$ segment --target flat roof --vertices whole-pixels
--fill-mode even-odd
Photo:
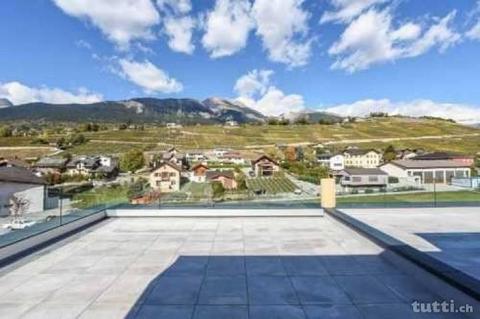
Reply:
[[[264,218],[240,217],[234,218],[127,218],[109,219],[14,263],[0,270],[0,310],[4,318],[23,317],[35,317],[56,318],[68,315],[73,318],[213,318],[270,318],[275,316],[285,318],[325,318],[382,317],[393,314],[401,318],[413,318],[411,300],[441,300],[431,288],[422,285],[383,257],[383,249],[342,224],[328,217],[290,217]]]
[[[30,184],[45,185],[47,184],[45,180],[37,176],[30,171],[24,168],[18,167],[0,167],[0,182],[21,183]]]
[[[387,173],[378,168],[344,168],[346,169],[341,170],[349,175],[388,175]]]
[[[396,160],[384,165],[391,164],[407,169],[421,169],[442,168],[469,168],[469,165],[458,161],[452,160]]]

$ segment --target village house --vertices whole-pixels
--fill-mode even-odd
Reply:
[[[416,157],[414,157],[410,159],[417,160],[421,160],[425,161],[434,160],[450,160],[463,165],[472,166],[474,163],[474,158],[475,157],[462,154],[450,152],[435,152],[431,153],[427,153],[415,156]]]
[[[68,161],[68,159],[59,157],[45,157],[43,158],[42,158],[37,162],[33,165],[34,172],[38,173],[38,175],[42,175],[40,176],[51,174],[60,174],[64,172],[66,168],[66,165]]]
[[[45,210],[46,183],[43,179],[35,175],[27,169],[12,166],[10,167],[0,167],[0,216],[2,217],[10,215],[11,198],[14,196],[24,199],[28,204],[25,214],[39,212]]]
[[[263,155],[258,158],[257,159],[252,161],[252,169],[256,177],[269,177],[280,171],[280,167],[278,162],[266,155]]]
[[[180,190],[181,169],[180,167],[170,162],[165,162],[158,165],[151,173],[149,179],[150,187],[155,190],[164,193],[176,192]]]
[[[202,163],[198,163],[192,167],[190,174],[190,181],[198,183],[202,183],[206,182],[207,178],[208,166]]]
[[[348,149],[343,152],[344,158],[344,163],[345,167],[356,168],[374,168],[378,167],[381,163],[382,159],[382,154],[372,149],[364,150],[351,148],[353,149]]]
[[[183,127],[181,124],[174,123],[172,122],[173,123],[167,123],[166,126],[168,129],[179,129]]]
[[[223,157],[226,153],[231,152],[231,150],[229,149],[217,148],[219,149],[214,149],[213,152],[214,156],[218,159]]]
[[[203,162],[209,159],[208,158],[203,152],[187,152],[185,155],[185,159],[190,163],[199,162]]]
[[[235,179],[235,175],[233,171],[231,170],[227,170],[229,171],[208,171],[207,174],[207,180],[211,182],[220,182],[225,189],[230,190],[236,189],[238,186],[237,182]]]
[[[100,166],[100,162],[98,157],[94,157],[78,156],[80,157],[75,157],[70,160],[66,165],[66,173],[69,175],[77,175],[90,176],[95,169]]]
[[[184,163],[185,155],[179,152],[177,149],[173,147],[164,152],[160,154],[156,153],[152,155],[150,161],[151,167],[155,168],[157,167],[165,162],[169,162],[174,164],[179,167],[183,167]]]
[[[106,178],[110,178],[115,177],[118,173],[118,162],[117,160],[107,156],[80,156],[72,159],[66,164],[66,173],[70,175],[80,175],[89,177]]]
[[[317,162],[321,165],[333,171],[340,171],[344,169],[345,167],[345,160],[343,154],[336,154],[325,153],[321,154],[317,154]]]
[[[419,155],[425,154],[423,150],[413,149],[402,149],[404,150],[397,151],[396,158],[397,159],[412,159]]]
[[[223,154],[219,159],[220,162],[225,163],[229,163],[237,165],[245,165],[246,161],[241,155],[240,153],[231,151]]]
[[[343,190],[348,192],[349,191],[357,190],[364,191],[368,189],[371,190],[380,190],[386,188],[388,185],[388,177],[387,173],[377,168],[346,168],[340,172],[340,184]]]
[[[402,179],[410,180],[417,184],[431,184],[435,183],[440,184],[446,184],[450,183],[452,178],[469,178],[471,172],[470,165],[462,161],[450,160],[396,160],[385,164],[379,167],[389,175]]]
[[[225,126],[228,127],[238,127],[239,125],[237,121],[231,120],[229,120],[225,122]]]
[[[17,158],[11,158],[13,159],[5,158],[0,158],[0,167],[12,167],[25,168],[29,168],[30,166],[30,164],[24,161]]]

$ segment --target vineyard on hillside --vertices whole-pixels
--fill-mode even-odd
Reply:
[[[295,184],[286,177],[269,177],[265,178],[259,178],[247,179],[246,183],[249,190],[256,192],[257,191],[263,191],[268,194],[288,193],[292,192],[297,188]]]

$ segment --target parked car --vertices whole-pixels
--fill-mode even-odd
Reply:
[[[3,227],[5,229],[16,230],[25,229],[25,228],[33,226],[36,222],[34,221],[30,221],[18,219],[19,220],[14,220],[7,224],[4,224]]]

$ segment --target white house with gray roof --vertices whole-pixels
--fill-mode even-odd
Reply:
[[[469,178],[471,173],[471,169],[469,165],[460,161],[450,160],[397,160],[384,164],[380,168],[390,176],[401,178],[414,180],[418,184],[431,184],[435,183],[440,184],[449,184],[452,178]]]
[[[26,169],[17,167],[0,167],[0,216],[9,216],[10,212],[11,198],[14,196],[20,197],[28,201],[28,207],[25,213],[31,213],[44,211],[45,205],[46,183],[43,179],[38,177]]]

